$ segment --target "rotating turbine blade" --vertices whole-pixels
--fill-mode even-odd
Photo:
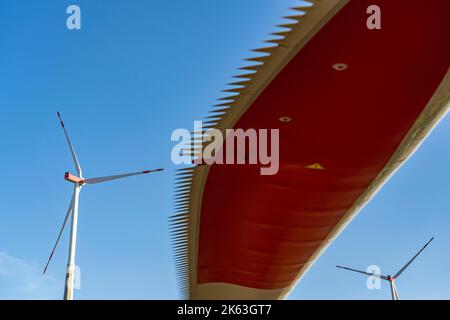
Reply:
[[[118,175],[102,177],[87,179],[83,180],[83,183],[88,184],[96,184],[109,181],[125,178],[133,176],[151,173],[161,171],[163,171],[163,169],[156,169],[154,170],[148,170],[131,173]]]
[[[62,127],[64,131],[65,136],[71,152],[72,156],[76,169],[77,173],[79,177],[82,177],[82,172],[81,167],[78,161],[75,151],[74,147],[70,139],[68,134],[61,116],[59,112],[57,112],[58,117],[60,121]]]
[[[404,271],[408,268],[408,267],[420,254],[431,242],[434,238],[433,236],[418,252],[415,256],[404,265],[394,276],[394,278],[398,278],[402,273]]]
[[[44,270],[43,273],[44,274],[45,274],[52,258],[59,242],[66,225],[68,220],[71,215],[73,211],[74,195],[73,195],[71,200],[63,223],[61,228],[54,246],[48,260]]]
[[[387,277],[382,275],[379,275],[374,273],[370,273],[363,271],[350,268],[342,266],[337,265],[336,267],[339,268],[363,274],[368,276],[372,276],[385,280],[387,280]]]

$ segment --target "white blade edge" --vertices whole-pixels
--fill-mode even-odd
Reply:
[[[147,174],[160,171],[163,171],[163,169],[157,169],[153,170],[148,170],[131,173],[124,174],[111,176],[93,178],[89,179],[84,179],[83,182],[85,184],[96,184],[109,181],[125,178],[133,176]]]
[[[57,112],[58,117],[60,121],[62,127],[64,131],[65,136],[70,149],[76,170],[79,177],[82,178],[82,172],[81,167],[77,158],[74,147],[70,139],[68,134],[61,116],[59,112]]]
[[[433,236],[418,252],[415,256],[404,265],[394,276],[394,278],[398,278],[402,273],[404,271],[408,268],[408,267],[420,254],[431,242],[434,238]]]
[[[363,271],[350,268],[342,266],[337,265],[336,267],[339,268],[363,274],[368,276],[372,276],[385,280],[387,280],[387,277],[383,275],[379,275],[374,273],[370,273]]]
[[[61,228],[54,246],[48,260],[44,270],[43,273],[44,274],[45,274],[52,258],[59,242],[66,225],[68,220],[71,215],[73,211],[74,195],[73,195],[71,200],[63,223]]]

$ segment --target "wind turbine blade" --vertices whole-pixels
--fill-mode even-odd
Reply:
[[[72,196],[72,198],[69,204],[69,206],[63,223],[61,228],[54,246],[48,260],[44,270],[43,273],[44,274],[45,274],[52,258],[59,242],[66,225],[68,220],[72,213],[73,212],[74,196]]]
[[[394,276],[394,278],[398,278],[408,267],[420,254],[431,242],[434,238],[433,236],[417,253],[413,258],[406,263]]]
[[[373,273],[369,273],[364,271],[354,269],[342,266],[337,265],[336,267],[339,268],[363,274],[368,276],[372,276],[385,280],[387,280],[387,277],[385,276]]]
[[[72,156],[76,169],[77,173],[79,177],[82,177],[82,172],[81,167],[78,161],[75,151],[74,147],[70,139],[68,134],[61,116],[59,112],[57,112],[57,114],[64,132],[65,136],[71,152]]]
[[[131,173],[124,174],[111,176],[102,177],[87,179],[83,180],[83,183],[88,184],[96,184],[100,183],[114,180],[121,179],[133,176],[147,174],[160,171],[163,171],[163,169],[156,169],[154,170],[148,170]]]

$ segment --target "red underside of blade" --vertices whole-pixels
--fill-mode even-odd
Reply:
[[[206,180],[201,211],[197,273],[198,283],[222,282],[263,289],[285,288],[292,284],[301,268],[358,198],[385,166],[430,99],[449,68],[450,60],[450,28],[449,24],[450,0],[437,0],[433,2],[397,0],[393,1],[357,0],[349,3],[310,41],[265,90],[239,121],[234,128],[280,128],[280,172],[274,176],[260,176],[259,166],[237,165],[213,165]],[[377,3],[382,9],[382,30],[372,31],[366,28],[366,8]],[[349,68],[341,72],[333,70],[332,65],[340,62],[348,64]],[[326,170],[313,170],[304,168],[315,163],[322,165]],[[291,123],[281,123],[278,119],[283,116],[292,117]]]

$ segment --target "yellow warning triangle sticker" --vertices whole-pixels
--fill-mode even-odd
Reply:
[[[325,169],[322,165],[318,163],[314,163],[314,164],[304,167],[308,169],[319,170],[325,170]]]

